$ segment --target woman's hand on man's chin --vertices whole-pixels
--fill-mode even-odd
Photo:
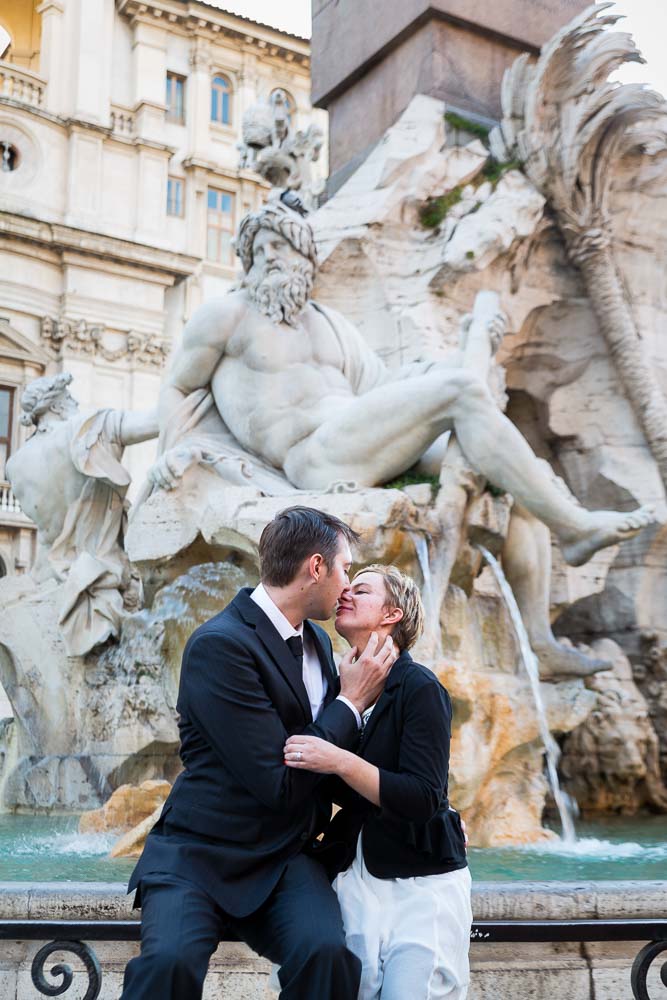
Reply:
[[[304,735],[288,737],[284,749],[284,762],[286,766],[303,769],[320,773],[337,773],[342,765],[347,752],[327,741],[318,737]]]

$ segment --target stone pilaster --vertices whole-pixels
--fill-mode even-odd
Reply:
[[[40,61],[40,74],[46,81],[44,104],[46,110],[56,113],[62,111],[65,98],[67,63],[64,48],[64,15],[65,9],[62,0],[43,0],[35,12],[42,17],[42,31]]]

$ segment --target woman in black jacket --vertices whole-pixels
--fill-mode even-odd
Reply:
[[[381,697],[365,715],[358,755],[315,737],[294,736],[285,745],[285,764],[336,776],[335,800],[343,806],[333,819],[322,846],[321,859],[337,876],[334,883],[343,915],[348,945],[363,963],[359,1000],[465,1000],[469,983],[470,879],[460,818],[448,803],[448,772],[451,725],[451,698],[432,672],[414,661],[408,651],[423,631],[423,607],[416,583],[394,567],[373,565],[358,573],[339,601],[335,628],[352,646],[362,650],[373,633],[379,644],[392,635],[401,655],[392,668]]]

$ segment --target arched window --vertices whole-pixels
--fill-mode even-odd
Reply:
[[[294,99],[290,93],[283,88],[275,88],[271,93],[271,97],[278,93],[282,94],[287,114],[287,119],[290,126],[294,125],[294,117],[296,110],[296,104]]]
[[[230,125],[232,120],[232,88],[231,83],[227,77],[218,74],[213,79],[211,89],[211,121],[226,125]]]

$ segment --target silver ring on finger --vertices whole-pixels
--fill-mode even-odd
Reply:
[[[303,755],[301,751],[297,751],[294,755],[296,761],[300,762],[301,760],[302,762]]]

